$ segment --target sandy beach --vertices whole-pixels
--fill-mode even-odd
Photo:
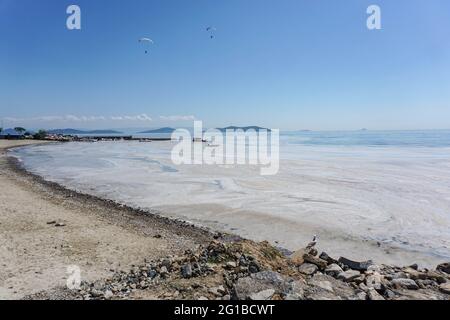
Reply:
[[[187,249],[192,249],[212,238],[208,232],[162,218],[137,212],[125,207],[121,208],[111,203],[87,196],[85,197],[48,183],[44,183],[37,178],[15,169],[7,160],[5,149],[17,146],[36,143],[35,141],[14,141],[0,140],[0,264],[0,299],[19,299],[25,296],[56,287],[65,286],[68,277],[67,268],[74,265],[80,267],[82,280],[92,281],[110,275],[113,270],[121,269],[128,270],[132,265],[141,263],[146,259],[156,259],[180,253]]]

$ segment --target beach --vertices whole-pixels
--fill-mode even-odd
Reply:
[[[319,252],[315,242],[294,252],[277,247],[266,241],[256,242],[230,234],[220,233],[177,219],[164,217],[159,212],[134,208],[95,196],[70,190],[24,170],[16,158],[6,156],[6,149],[26,145],[44,143],[39,141],[12,141],[0,140],[0,239],[2,244],[0,252],[0,299],[128,299],[249,300],[342,300],[426,299],[449,300],[449,266],[447,262],[429,270],[415,265],[403,267],[376,263],[370,260],[357,262],[337,256],[335,252]],[[73,274],[74,267],[81,272],[80,286],[74,290],[67,289],[67,281]],[[369,256],[376,251],[368,251],[365,256]]]
[[[109,202],[77,194],[44,182],[16,168],[6,157],[5,149],[17,146],[36,143],[36,141],[16,141],[0,140],[0,244],[0,299],[19,299],[31,294],[57,287],[65,287],[68,276],[67,270],[68,266],[79,266],[82,280],[94,280],[110,275],[114,270],[121,269],[127,270],[134,264],[143,263],[145,259],[157,259],[193,249],[211,239],[211,233],[151,215],[137,212],[125,207],[121,208]]]

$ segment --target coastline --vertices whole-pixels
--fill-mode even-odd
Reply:
[[[119,205],[114,202],[75,192],[41,178],[26,171],[12,158],[5,155],[8,149],[30,144],[43,143],[34,141],[12,141],[0,140],[0,180],[2,187],[0,207],[0,238],[4,244],[0,253],[1,268],[0,275],[0,299],[16,299],[58,286],[65,286],[68,275],[67,266],[79,265],[83,280],[93,280],[107,276],[119,268],[127,269],[150,258],[158,258],[165,257],[192,249],[213,239],[214,234],[208,230],[146,212]],[[65,225],[58,227],[49,223],[54,221]]]
[[[203,268],[211,270],[193,285],[180,276],[188,262],[198,259],[198,252],[219,250],[219,254],[226,253],[225,262],[232,255],[246,256],[249,252],[258,257],[257,272],[266,269],[278,271],[293,278],[299,286],[305,286],[304,291],[312,290],[308,297],[296,292],[297,298],[354,299],[371,299],[370,291],[373,297],[378,298],[373,291],[353,288],[342,279],[336,280],[327,273],[325,269],[338,262],[331,257],[327,266],[325,259],[315,257],[317,252],[305,263],[301,249],[301,262],[293,262],[280,253],[267,242],[257,243],[232,235],[223,235],[195,225],[178,220],[161,216],[156,212],[150,212],[132,208],[90,195],[72,191],[56,183],[50,182],[25,170],[15,158],[6,156],[6,151],[17,146],[2,146],[0,141],[0,179],[3,185],[13,188],[9,200],[15,202],[2,201],[7,215],[0,217],[0,229],[5,236],[6,250],[0,251],[0,260],[5,261],[0,276],[0,299],[29,298],[34,299],[89,299],[93,298],[156,299],[191,299],[221,297],[225,300],[231,298],[231,290],[238,286],[240,277],[249,277],[248,271],[239,273],[232,279],[227,279],[229,269],[241,268],[234,263],[215,266],[206,263]],[[158,270],[159,281],[153,282],[126,283],[127,291],[117,290],[110,296],[110,288],[115,285],[117,276],[129,278],[137,273],[136,269]],[[316,294],[315,284],[300,271],[303,266],[310,267],[317,264],[321,267],[313,271],[314,276],[326,277],[320,281],[329,282],[333,289],[333,294],[325,293]],[[64,288],[68,277],[67,266],[79,265],[82,270],[83,289],[78,292],[72,292]],[[431,289],[424,286],[420,288],[423,298],[449,299],[439,293],[439,287]],[[187,289],[180,294],[180,290],[175,290],[170,281],[191,287],[199,285],[204,289],[195,295]],[[445,276],[428,273],[422,269],[425,278],[445,280]],[[408,295],[399,288],[398,296],[420,299],[420,295]],[[211,289],[225,286],[223,294],[211,293]],[[30,205],[33,212],[31,222],[29,214],[23,216],[22,209],[28,210]],[[389,267],[390,272],[407,272],[401,268]],[[362,284],[367,274],[358,272],[358,277],[363,277]],[[11,224],[24,226],[10,230]],[[246,248],[245,255],[243,249],[235,249],[236,246]],[[62,223],[59,228],[51,222]],[[265,254],[270,251],[270,260]],[[168,274],[162,272],[164,266]],[[26,194],[17,195],[14,191]]]

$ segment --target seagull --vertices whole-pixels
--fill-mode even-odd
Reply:
[[[310,242],[307,246],[308,249],[313,248],[317,243],[318,238],[317,235],[314,235],[312,241],[313,242]]]

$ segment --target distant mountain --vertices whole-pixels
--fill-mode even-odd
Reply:
[[[140,132],[138,132],[142,134],[153,133],[173,133],[176,129],[168,127],[162,127],[164,128],[154,129]]]
[[[221,131],[232,130],[244,130],[242,131],[252,130],[259,131],[264,130],[271,131],[270,129],[257,126],[247,126],[243,127],[231,126],[227,126],[229,127],[221,128],[216,128]]]
[[[72,129],[68,128],[70,129],[58,129],[48,130],[47,133],[50,134],[71,135],[79,135],[94,134],[98,135],[113,134],[121,134],[123,133],[118,131],[112,130],[82,130]]]

